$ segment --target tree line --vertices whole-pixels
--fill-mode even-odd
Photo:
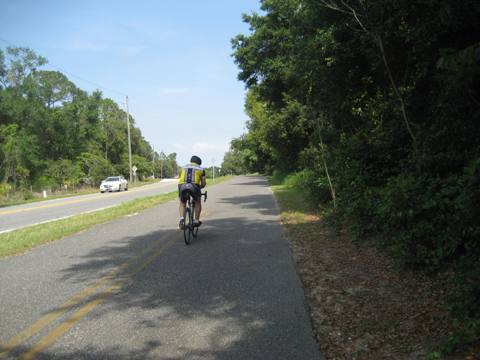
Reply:
[[[13,192],[65,188],[76,188],[80,186],[96,186],[104,178],[111,175],[123,175],[128,179],[129,171],[127,128],[126,122],[127,114],[113,100],[103,97],[99,90],[90,94],[80,89],[63,74],[58,71],[41,70],[42,66],[47,65],[47,60],[30,49],[9,47],[0,51],[0,198]],[[144,138],[133,117],[130,117],[131,133],[132,162],[137,168],[137,174],[140,179],[153,176],[173,177],[177,172],[176,154],[154,153],[152,147]]]
[[[446,304],[459,325],[449,343],[453,346],[480,338],[480,41],[480,2],[473,0],[457,1],[451,0],[261,0],[261,13],[244,14],[243,20],[250,26],[250,33],[237,35],[232,41],[234,59],[240,70],[239,77],[248,89],[245,106],[248,117],[247,133],[232,141],[223,165],[227,171],[283,174],[294,173],[308,194],[307,198],[328,210],[329,218],[348,227],[357,238],[373,240],[410,269],[422,269],[434,274],[447,271],[453,273]]]

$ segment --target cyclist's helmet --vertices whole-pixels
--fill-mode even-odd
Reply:
[[[193,155],[190,160],[191,163],[195,163],[199,165],[203,164],[202,163],[202,161],[198,156],[194,155]]]

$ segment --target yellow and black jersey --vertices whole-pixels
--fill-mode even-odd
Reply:
[[[205,170],[198,165],[194,163],[190,163],[190,164],[184,166],[181,173],[179,180],[179,184],[189,183],[193,183],[199,186],[201,185],[201,180],[202,176],[205,176]]]

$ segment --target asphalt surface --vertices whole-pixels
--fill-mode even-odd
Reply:
[[[132,188],[127,191],[107,193],[99,193],[44,201],[2,208],[0,208],[0,233],[31,225],[50,221],[82,213],[94,211],[108,207],[114,206],[126,201],[173,191],[177,188],[177,180],[169,181],[168,180],[135,188]]]
[[[300,280],[296,274],[288,245],[278,218],[278,212],[274,198],[264,178],[259,177],[237,177],[230,181],[208,188],[208,199],[203,208],[203,224],[196,239],[188,246],[184,245],[182,232],[176,229],[178,218],[177,202],[173,201],[137,214],[104,224],[70,237],[36,248],[25,254],[0,260],[0,358],[75,359],[299,359],[323,359],[313,336]]]

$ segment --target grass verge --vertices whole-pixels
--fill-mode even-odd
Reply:
[[[346,231],[336,231],[326,224],[321,213],[309,205],[306,194],[300,189],[283,184],[271,185],[281,209],[281,220],[287,232],[297,270],[303,282],[306,300],[309,306],[313,330],[323,353],[327,359],[460,359],[477,359],[475,351],[469,349],[440,357],[435,351],[451,334],[453,322],[442,302],[445,292],[445,279],[431,277],[420,271],[405,271],[391,258],[378,249],[365,243],[354,242]]]
[[[32,198],[26,199],[15,199],[7,200],[4,199],[0,200],[0,208],[31,203],[44,201],[63,198],[77,196],[92,194],[99,192],[99,187],[93,187],[89,188],[84,188],[80,190],[73,191],[60,191],[54,194],[50,194],[46,199],[40,196],[36,196]],[[146,185],[152,184],[159,181],[157,180],[153,180],[149,179],[151,180],[139,181],[129,184],[130,189]]]
[[[86,229],[98,224],[104,223],[126,215],[142,211],[174,199],[178,196],[178,191],[167,193],[129,201],[114,207],[90,213],[76,215],[69,218],[42,224],[27,227],[6,233],[0,234],[0,258],[10,255],[21,253],[33,247],[65,237]],[[210,186],[215,185],[233,178],[233,176],[222,176],[208,182]]]

